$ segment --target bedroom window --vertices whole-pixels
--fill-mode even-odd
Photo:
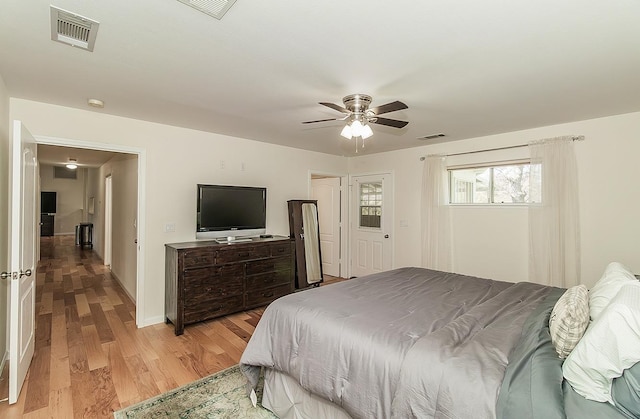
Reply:
[[[381,228],[382,202],[382,182],[373,182],[371,183],[360,183],[360,203],[359,210],[360,214],[359,219],[359,223],[360,227],[371,228]]]
[[[450,203],[455,204],[528,204],[541,202],[541,169],[539,164],[519,163],[488,166],[453,169],[449,170]]]

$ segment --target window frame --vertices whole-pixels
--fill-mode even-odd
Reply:
[[[542,202],[494,202],[495,185],[494,178],[495,175],[494,170],[496,168],[509,166],[534,165],[530,159],[518,159],[520,160],[499,161],[487,163],[447,166],[447,173],[448,177],[447,181],[449,196],[448,205],[452,206],[475,207],[527,207],[533,205],[538,205]],[[454,187],[453,183],[454,181],[453,172],[458,170],[483,169],[490,169],[490,173],[488,187],[489,202],[475,203],[477,202],[452,202],[453,198]],[[531,168],[529,172],[531,175]]]

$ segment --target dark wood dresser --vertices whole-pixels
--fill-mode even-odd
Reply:
[[[182,335],[185,325],[265,305],[280,297],[293,292],[295,285],[295,264],[294,243],[290,238],[273,236],[273,238],[256,238],[249,241],[230,244],[220,244],[214,241],[201,241],[165,244],[165,321],[175,324],[175,335]]]

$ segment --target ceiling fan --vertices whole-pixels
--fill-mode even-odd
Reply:
[[[380,117],[379,115],[409,108],[404,102],[396,101],[372,108],[368,108],[373,98],[371,96],[362,94],[354,94],[343,97],[343,101],[344,107],[333,103],[319,102],[322,105],[338,111],[346,115],[341,118],[333,118],[301,122],[305,124],[338,120],[348,120],[347,124],[343,130],[341,135],[348,139],[356,137],[369,138],[373,133],[368,123],[384,125],[396,128],[404,128],[409,122],[393,119]]]

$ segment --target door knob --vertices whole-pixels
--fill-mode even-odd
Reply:
[[[30,275],[31,277],[32,271],[31,269],[27,269],[26,271],[22,271],[21,269],[20,273],[20,277],[25,276],[29,277]]]
[[[384,238],[389,238],[389,236],[390,235],[386,234],[385,233]]]
[[[5,279],[10,277],[11,276],[11,272],[3,272],[0,274],[0,278]]]

